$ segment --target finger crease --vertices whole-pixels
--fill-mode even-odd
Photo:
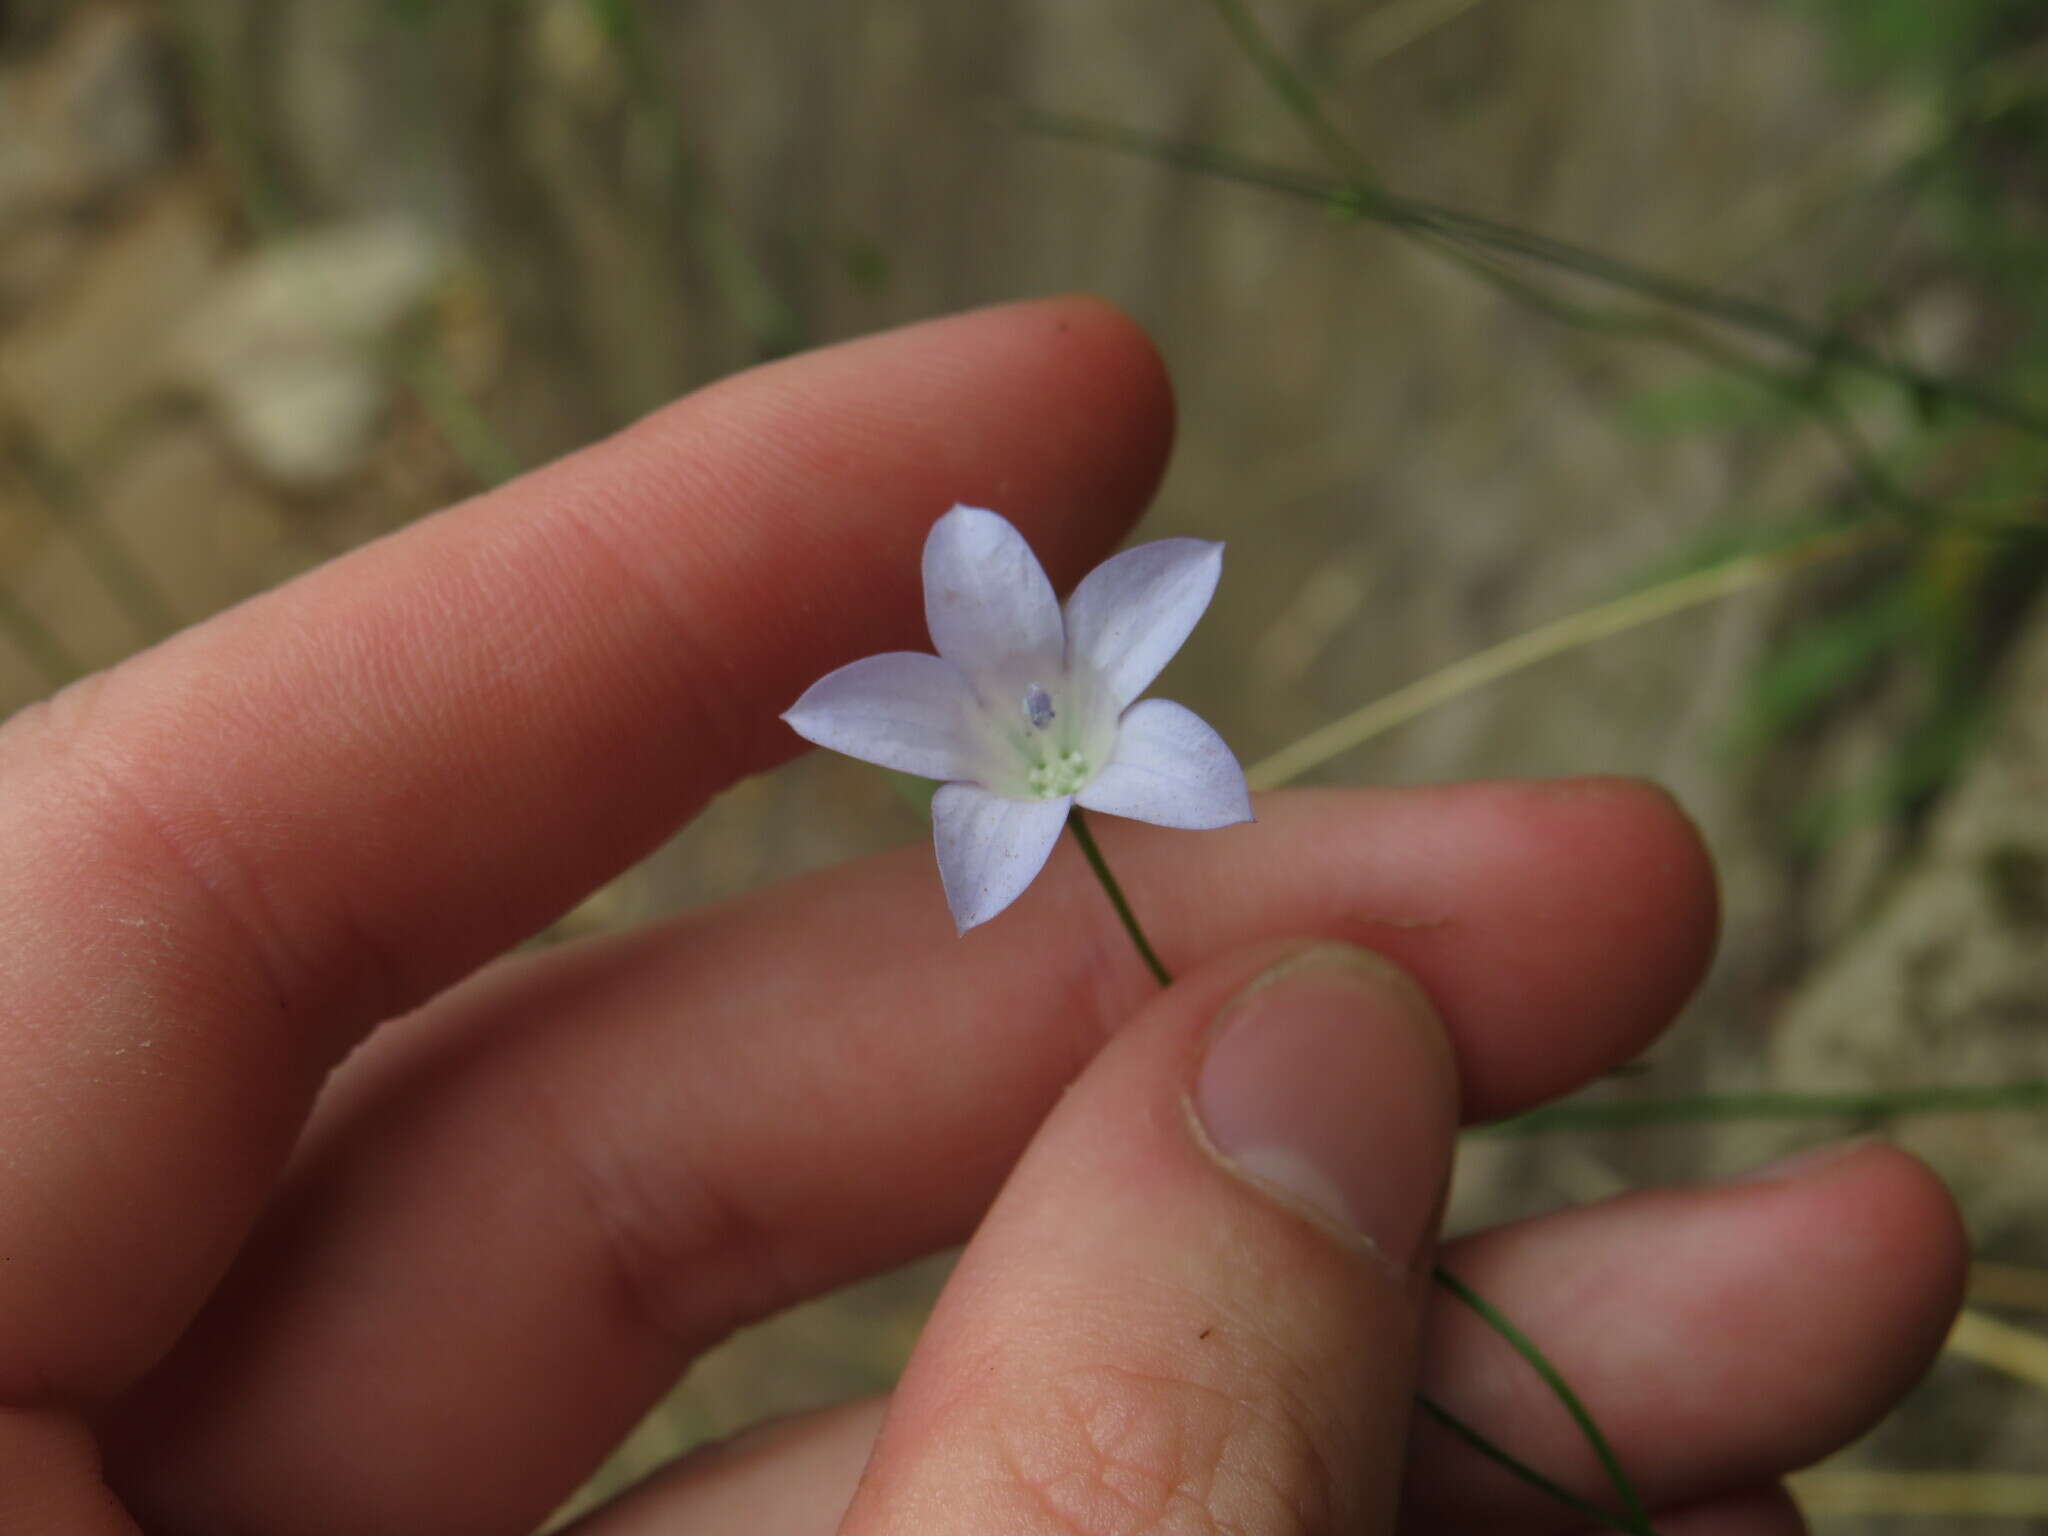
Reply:
[[[588,1123],[579,1123],[551,1100],[537,1117],[585,1211],[601,1262],[628,1326],[688,1353],[709,1345],[704,1319],[719,1318],[721,1333],[739,1311],[749,1316],[772,1310],[791,1294],[771,1227],[685,1163],[662,1165],[657,1186],[646,1176],[642,1160],[597,1137]],[[735,1293],[733,1308],[716,1304],[726,1290]]]

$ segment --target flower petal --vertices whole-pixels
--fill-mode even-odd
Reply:
[[[1145,544],[1110,558],[1081,581],[1066,605],[1067,664],[1071,672],[1093,671],[1118,711],[1142,694],[1179,649],[1210,603],[1221,575],[1222,544],[1178,537]]]
[[[975,683],[1014,658],[1037,658],[1057,667],[1064,650],[1064,632],[1057,598],[1041,566],[1020,533],[999,514],[958,505],[935,523],[924,548],[923,575],[927,621],[936,650]]]
[[[1020,895],[1045,864],[1067,820],[1071,799],[1015,800],[1000,797],[974,784],[950,783],[939,788],[931,805],[935,841],[944,891],[958,931],[962,934],[1000,913]]]
[[[967,726],[978,707],[961,671],[942,658],[922,653],[896,652],[867,657],[832,672],[811,687],[782,717],[799,735],[816,744],[891,769],[928,778],[953,779],[972,777],[973,759]]]
[[[1084,808],[1176,828],[1209,829],[1253,820],[1245,776],[1230,749],[1210,726],[1185,707],[1161,698],[1137,703],[1123,716],[1112,761],[1075,797]]]

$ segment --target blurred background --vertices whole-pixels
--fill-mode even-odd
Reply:
[[[0,0],[0,714],[236,600],[750,363],[902,321],[1023,294],[1092,288],[1133,311],[1164,347],[1182,400],[1178,456],[1149,529],[1232,541],[1222,596],[1166,680],[1274,781],[1379,782],[1592,771],[1655,775],[1703,822],[1726,880],[1724,953],[1680,1028],[1578,1120],[1466,1143],[1452,1219],[1461,1228],[1661,1180],[1696,1178],[1859,1129],[1881,1129],[1930,1158],[1960,1192],[1978,1255],[1969,1326],[1908,1406],[1868,1441],[1800,1486],[1823,1530],[2048,1530],[2048,1090],[2048,613],[2040,604],[2048,443],[2048,4],[2025,0],[867,0]],[[547,937],[605,931],[922,834],[919,812],[872,772],[835,758],[749,782]],[[700,1438],[890,1382],[945,1267],[940,1258],[746,1333],[705,1360],[599,1478],[612,1488]],[[1271,755],[1390,694],[1326,751]]]

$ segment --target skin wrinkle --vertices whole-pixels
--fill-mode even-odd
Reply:
[[[286,907],[270,895],[291,882],[273,878],[260,843],[251,843],[231,808],[216,805],[203,795],[185,794],[176,806],[164,805],[143,786],[155,766],[103,748],[118,738],[123,716],[140,715],[147,729],[161,709],[154,699],[136,700],[119,672],[104,674],[55,698],[49,710],[37,713],[28,746],[37,776],[58,775],[64,784],[62,802],[84,835],[108,844],[107,867],[155,876],[168,872],[179,886],[168,896],[151,889],[153,904],[175,915],[181,934],[228,935],[229,941],[208,946],[220,965],[254,973],[262,1000],[252,1006],[266,1016],[289,1017],[294,996],[346,997],[363,1017],[382,1017],[410,994],[395,947],[342,901]],[[121,848],[123,828],[109,816],[89,815],[79,778],[89,778],[164,859],[139,859]],[[231,737],[247,728],[230,695],[207,689],[197,696],[220,734]],[[341,1047],[336,1040],[306,1058],[295,1076],[307,1093]],[[197,896],[201,917],[189,918],[179,894]],[[98,724],[103,713],[117,717],[111,729]],[[237,1012],[253,1005],[244,999],[232,1005]]]
[[[59,763],[73,764],[66,776],[70,800],[81,809],[92,799],[86,779],[127,815],[129,826],[163,857],[143,860],[122,849],[123,831],[104,815],[84,819],[83,835],[109,845],[101,864],[144,877],[120,882],[123,891],[142,886],[134,901],[151,909],[140,913],[100,903],[93,911],[100,931],[92,940],[96,988],[82,1005],[47,1023],[71,1040],[84,1020],[116,1024],[115,1056],[145,1049],[151,1054],[130,1073],[138,1082],[176,1071],[183,1081],[218,1081],[252,1061],[265,1041],[271,1080],[283,1084],[292,1109],[279,1118],[288,1122],[311,1096],[328,1061],[271,1023],[289,1017],[293,969],[308,962],[280,937],[270,914],[236,900],[157,810],[114,770],[99,763],[61,726],[48,747]],[[231,943],[208,945],[206,955],[194,958],[179,937],[194,930],[229,934]],[[190,1021],[243,1020],[230,1039],[217,1039]],[[194,901],[215,921],[182,924],[169,917]],[[214,845],[247,882],[247,861],[223,838]],[[208,1007],[173,1006],[163,992],[198,992]],[[167,959],[176,967],[167,981],[156,980]],[[90,868],[96,861],[73,852],[75,864]],[[129,1008],[115,1008],[123,993],[134,994]],[[363,953],[375,958],[381,953],[365,939]],[[168,895],[163,888],[166,873],[176,884]],[[39,1022],[31,1017],[18,1021],[34,1030]]]
[[[570,505],[559,514],[585,536],[585,547],[602,555],[607,569],[645,608],[667,621],[658,625],[674,655],[669,664],[679,676],[693,679],[681,700],[662,695],[661,708],[672,720],[665,730],[692,742],[691,768],[704,785],[732,783],[749,771],[757,754],[758,712],[744,707],[744,693],[729,686],[727,662],[700,633],[685,605],[673,600],[664,581],[632,560],[619,544],[618,536],[585,509]],[[709,790],[683,809],[683,818],[693,817],[709,795]]]
[[[563,476],[576,491],[562,503],[561,514],[607,557],[607,565],[686,638],[697,634],[693,619],[713,572],[718,576],[717,606],[749,614],[749,623],[762,627],[787,613],[788,621],[756,636],[748,651],[775,654],[801,644],[818,631],[817,605],[805,602],[795,614],[773,580],[754,572],[746,530],[753,526],[760,483],[788,478],[806,422],[798,421],[789,447],[765,436],[738,463],[723,455],[678,455],[673,442],[684,437],[719,437],[736,443],[756,434],[750,418],[764,410],[761,402],[727,399],[721,390],[683,401],[615,438],[618,451],[635,456],[624,472],[593,482],[582,476]],[[799,746],[767,711],[741,713],[722,707],[741,694],[729,685],[735,662],[707,634],[683,648],[690,666],[668,659],[663,665],[680,677],[692,678],[692,705],[704,718],[717,721],[718,772],[701,775],[712,787],[792,756]],[[842,529],[804,528],[805,541],[842,537],[847,543],[844,559],[821,561],[827,568],[868,566],[866,543],[876,535],[852,519]],[[659,522],[645,507],[691,507],[689,538],[680,544],[640,524]],[[660,560],[671,546],[688,551],[687,579]],[[688,606],[669,599],[670,589],[699,591]],[[846,603],[824,605],[851,615],[861,611],[850,592]],[[622,547],[637,540],[647,546],[636,559]],[[736,418],[729,428],[715,425],[723,417]],[[704,730],[679,733],[701,740]],[[573,459],[558,468],[581,467]]]
[[[1260,1404],[1237,1392],[1180,1377],[1107,1365],[1076,1368],[1048,1381],[1040,1415],[1019,1415],[1013,1400],[1000,1408],[999,1466],[1062,1536],[1308,1536],[1338,1529],[1330,1518],[1336,1484],[1307,1419],[1296,1407]],[[1255,1371],[1241,1379],[1262,1382]]]
[[[94,912],[119,930],[118,950],[100,957],[95,968],[102,984],[87,1009],[46,1019],[18,1018],[43,1056],[52,1044],[61,1047],[65,1071],[15,1076],[16,1092],[37,1097],[15,1126],[36,1125],[39,1149],[58,1141],[68,1152],[67,1178],[88,1180],[108,1191],[108,1204],[151,1212],[166,1196],[165,1172],[174,1174],[177,1191],[206,1185],[219,1170],[211,1154],[198,1161],[157,1159],[137,1170],[124,1155],[119,1128],[104,1112],[107,1089],[158,1101],[187,1090],[199,1100],[202,1114],[227,1073],[228,1044],[180,1022],[176,1011],[162,1004],[157,976],[170,926],[166,920],[129,919],[100,904]],[[0,1142],[0,1160],[9,1208],[31,1229],[46,1234],[45,1254],[85,1248],[103,1237],[99,1210],[58,1195],[65,1183],[49,1179],[48,1157],[31,1164],[16,1153],[11,1139]],[[52,1341],[36,1336],[0,1360],[0,1401],[26,1410],[99,1402],[128,1381],[125,1374],[105,1378],[99,1360],[66,1371],[42,1358]],[[280,1080],[301,1076],[303,1057],[283,1031],[258,1028],[241,1031],[233,1047],[243,1061],[253,1061],[260,1047]],[[252,1131],[284,1144],[295,1122],[295,1108],[266,1105],[245,1109]],[[218,1275],[232,1260],[240,1238],[225,1235],[192,1257],[195,1274]],[[208,969],[176,954],[177,974],[163,984],[175,992]],[[89,1105],[79,1102],[78,1085],[96,1091]],[[126,1261],[109,1254],[104,1268],[118,1272]],[[304,1077],[302,1100],[311,1096],[311,1076]],[[144,932],[140,950],[127,934]],[[236,1012],[261,1014],[260,1002]],[[87,947],[93,954],[114,934]],[[64,1126],[62,1137],[51,1136],[52,1125]],[[0,1253],[0,1263],[11,1263],[16,1255]]]
[[[541,1072],[510,1076],[518,1094],[506,1117],[533,1129],[534,1169],[570,1190],[597,1245],[596,1286],[617,1298],[625,1327],[663,1354],[682,1358],[716,1340],[686,1318],[691,1298],[701,1312],[704,1293],[718,1289],[749,1297],[758,1313],[773,1311],[805,1289],[767,1223],[749,1212],[741,1198],[727,1194],[686,1155],[647,1166],[613,1144],[608,1119],[577,1114],[580,1087],[572,1073]],[[550,960],[592,963],[604,949],[629,950],[646,937],[645,931],[502,961],[481,984],[518,987],[522,977],[547,972]],[[447,1038],[414,1064],[428,1081],[463,1072],[459,1039]],[[495,1035],[503,1049],[517,1049],[520,1035],[559,1005],[542,993]],[[684,931],[705,925],[705,914],[684,914],[665,925],[684,943]],[[323,1165],[347,1161],[345,1148],[315,1144]],[[348,1132],[376,1134],[376,1125],[350,1124]],[[562,973],[554,982],[573,988],[578,978]],[[697,935],[697,942],[715,942],[716,932]]]
[[[798,1294],[769,1225],[751,1214],[740,1197],[721,1190],[717,1180],[688,1161],[663,1165],[658,1196],[645,1193],[630,1155],[603,1152],[599,1141],[550,1095],[538,1095],[546,1112],[538,1117],[558,1160],[583,1202],[630,1321],[684,1358],[713,1342],[690,1322],[690,1291],[705,1285],[705,1259],[715,1259],[720,1270],[751,1276],[751,1289],[766,1295],[761,1311],[773,1310]]]
[[[286,1012],[292,979],[308,975],[301,958],[283,940],[272,913],[258,920],[253,909],[229,895],[228,884],[252,885],[247,864],[224,838],[210,843],[235,879],[225,882],[185,840],[173,834],[165,814],[87,747],[78,725],[66,726],[59,712],[41,715],[41,741],[34,744],[49,765],[46,772],[63,778],[66,801],[81,834],[102,846],[101,858],[74,857],[75,868],[87,873],[102,864],[117,869],[133,869],[143,862],[122,850],[122,828],[105,816],[83,814],[112,801],[136,832],[166,858],[148,863],[152,874],[161,869],[176,878],[178,888],[168,900],[152,890],[155,907],[177,909],[179,893],[192,898],[225,928],[235,942],[214,946],[223,960],[241,955],[251,961],[264,994],[279,1015]],[[203,922],[194,926],[201,932],[213,930]]]
[[[1092,1362],[1046,1378],[1021,1409],[1015,1396],[992,1403],[976,1392],[989,1379],[1029,1379],[1014,1363],[1014,1350],[1036,1353],[1028,1336],[961,1365],[952,1375],[961,1390],[941,1419],[991,1410],[1000,1416],[995,1436],[1016,1479],[1073,1536],[1202,1536],[1239,1531],[1248,1536],[1321,1536],[1351,1527],[1333,1517],[1342,1500],[1324,1442],[1346,1410],[1330,1411],[1331,1389],[1318,1390],[1322,1366],[1272,1327],[1273,1317],[1257,1300],[1293,1276],[1293,1263],[1241,1235],[1203,1261],[1200,1277],[1144,1268],[1120,1279],[1114,1296],[1054,1291],[1038,1294],[1025,1313],[1063,1349],[1086,1339]],[[1138,1332],[1157,1341],[1152,1365],[1091,1363],[1125,1358],[1132,1318],[1144,1318]]]

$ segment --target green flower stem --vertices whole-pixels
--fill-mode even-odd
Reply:
[[[1499,1311],[1439,1266],[1435,1278],[1490,1325],[1532,1366],[1578,1425],[1608,1473],[1626,1509],[1620,1516],[1576,1493],[1524,1463],[1427,1395],[1417,1392],[1418,1406],[1474,1449],[1579,1514],[1603,1526],[1635,1536],[1656,1536],[1642,1505],[1610,1445],[1582,1403],[1536,1346]],[[1155,953],[1094,838],[1078,805],[1071,810],[1069,825],[1088,862],[1143,960],[1162,986],[1170,986],[1172,978]]]
[[[1742,1092],[1699,1095],[1668,1099],[1555,1105],[1476,1131],[1475,1135],[1516,1137],[1573,1131],[1611,1130],[1670,1124],[1829,1119],[1864,1121],[1924,1114],[2048,1109],[2048,1079],[2025,1079],[2007,1083],[1920,1087],[1891,1090],[1831,1092]]]
[[[1602,1527],[1636,1536],[1643,1529],[1541,1473],[1478,1432],[1426,1394],[1418,1392],[1415,1399],[1419,1407],[1469,1446],[1542,1492]]]
[[[1104,889],[1139,954],[1162,987],[1171,985],[1172,978],[1154,951],[1119,885],[1108,866],[1079,807],[1075,805],[1070,812],[1069,826],[1096,877]]]
[[[1624,1529],[1654,1536],[1647,1511],[1611,1445],[1576,1393],[1538,1347],[1507,1317],[1455,1275],[1438,1264],[1432,1271],[1437,1282],[1477,1315],[1516,1350],[1568,1412],[1599,1459],[1623,1505]]]

